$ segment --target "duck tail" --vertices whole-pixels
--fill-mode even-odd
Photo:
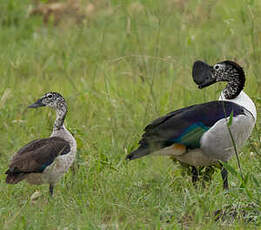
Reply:
[[[139,148],[134,151],[130,153],[126,156],[126,160],[133,160],[139,158],[140,158],[149,154],[150,152],[148,148],[145,148],[140,146]]]
[[[16,184],[18,183],[24,179],[26,175],[25,173],[17,173],[11,172],[9,169],[4,173],[7,174],[6,181],[7,184]]]

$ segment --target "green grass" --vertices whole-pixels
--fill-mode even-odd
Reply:
[[[127,1],[99,1],[93,16],[86,19],[83,24],[61,23],[55,27],[51,21],[45,26],[40,16],[28,17],[27,13],[30,1],[7,0],[0,3],[1,12],[0,17],[0,158],[0,229],[180,229],[184,228],[199,229],[214,229],[221,228],[242,229],[261,228],[260,202],[261,190],[260,119],[251,138],[240,153],[241,164],[246,180],[242,182],[239,176],[235,156],[229,163],[236,172],[231,171],[229,177],[230,191],[226,194],[222,189],[222,183],[219,171],[215,173],[212,182],[203,187],[194,188],[189,177],[178,163],[174,163],[167,158],[149,157],[126,163],[125,158],[126,154],[135,148],[145,125],[155,118],[168,112],[192,104],[215,100],[225,84],[219,84],[200,91],[192,81],[191,72],[193,61],[200,59],[212,64],[227,59],[235,60],[243,66],[247,76],[246,91],[256,103],[259,117],[261,102],[261,1],[247,0],[242,1],[224,0],[216,1],[168,0],[160,1],[148,0]],[[48,185],[32,186],[25,183],[20,183],[14,186],[5,184],[5,173],[11,155],[30,140],[50,135],[55,114],[50,109],[26,110],[27,106],[48,91],[58,91],[67,99],[69,110],[65,125],[72,131],[78,142],[78,155],[74,166],[55,188],[53,200],[49,198]],[[219,209],[226,210],[226,215],[221,221],[215,222],[214,212]],[[42,195],[33,203],[30,198],[35,191],[39,191]],[[235,218],[227,213],[233,213],[233,205],[239,215]],[[253,217],[249,223],[249,217]]]

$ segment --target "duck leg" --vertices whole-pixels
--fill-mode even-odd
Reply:
[[[195,187],[197,180],[198,182],[198,171],[195,166],[192,166],[192,172],[191,170],[192,174],[192,182]]]
[[[205,172],[203,178],[204,181],[209,182],[212,180],[213,173],[215,172],[214,168],[211,166],[209,166],[205,168]]]
[[[221,174],[223,181],[223,188],[224,190],[228,190],[229,189],[228,182],[228,172],[227,171],[221,163],[220,162],[221,168]]]
[[[49,188],[50,196],[53,196],[53,190],[54,186],[51,184],[50,183]]]

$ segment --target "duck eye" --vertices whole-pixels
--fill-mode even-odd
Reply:
[[[50,95],[49,93],[48,98],[52,98],[53,97],[51,93]]]
[[[219,68],[219,65],[215,65],[214,68],[216,70],[220,69]]]

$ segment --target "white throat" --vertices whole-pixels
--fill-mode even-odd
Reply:
[[[229,101],[233,102],[243,107],[249,111],[253,116],[256,122],[257,115],[256,108],[256,107],[252,100],[251,99],[247,94],[242,91],[241,91],[239,95],[236,98],[232,99],[226,99],[223,92],[221,94],[218,100]]]

